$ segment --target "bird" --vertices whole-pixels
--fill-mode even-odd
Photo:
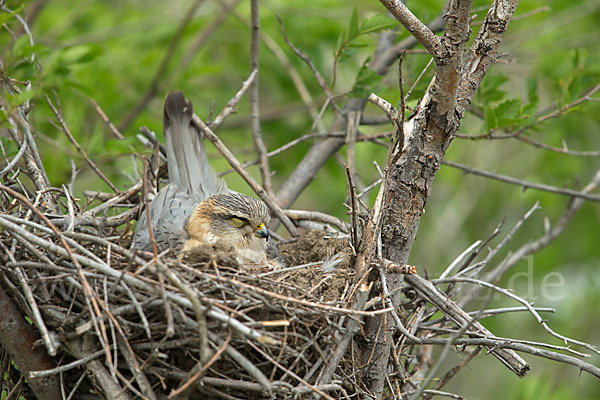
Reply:
[[[224,181],[219,178],[209,164],[201,133],[192,121],[193,113],[192,103],[179,91],[167,92],[164,103],[163,125],[169,175],[169,184],[162,188],[149,205],[150,220],[154,237],[159,250],[173,249],[179,256],[185,255],[199,246],[208,245],[231,250],[233,256],[239,265],[263,265],[272,260],[275,266],[285,265],[274,243],[269,240],[270,235],[267,226],[270,220],[269,209],[263,201],[228,189]],[[146,251],[152,251],[152,246],[145,210],[140,213],[133,241],[134,247]]]

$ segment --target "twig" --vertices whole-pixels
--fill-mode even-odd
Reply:
[[[407,101],[410,96],[415,88],[429,68],[433,62],[435,58],[431,58],[427,65],[426,65],[417,78],[413,83],[411,87],[406,94],[403,101]]]
[[[477,346],[481,345],[496,349],[509,349],[527,353],[552,360],[573,365],[584,371],[600,379],[600,368],[572,356],[567,355],[535,347],[525,344],[514,342],[513,341],[499,338],[487,338],[460,338],[455,341],[455,345],[473,345]],[[421,343],[438,345],[446,343],[447,339],[423,339]]]
[[[403,280],[413,287],[426,299],[460,326],[462,326],[466,323],[470,324],[475,330],[485,334],[489,337],[493,336],[489,330],[488,330],[479,323],[475,321],[464,311],[443,293],[436,288],[431,282],[424,279],[417,275],[406,275]],[[497,349],[488,347],[491,353],[496,357],[513,372],[519,376],[525,376],[530,366],[519,356],[514,352],[501,349]]]
[[[355,187],[353,183],[353,178],[350,169],[345,165],[345,169],[347,180],[348,200],[350,208],[351,226],[350,233],[351,231],[353,251],[355,253],[359,243],[358,238],[359,233],[358,230],[358,221],[357,217],[358,209],[357,203],[356,192]]]
[[[175,398],[181,393],[188,389],[200,376],[205,373],[212,364],[217,361],[229,345],[232,337],[232,333],[229,329],[229,334],[223,343],[211,358],[204,365],[196,364],[201,366],[185,383],[175,390],[172,390],[168,397],[169,398]]]
[[[432,280],[435,284],[439,284],[449,282],[467,282],[490,288],[511,298],[517,301],[525,306],[547,333],[565,342],[565,344],[571,343],[576,344],[594,352],[600,355],[600,351],[594,346],[559,334],[553,331],[535,309],[525,300],[507,290],[485,281],[478,279],[463,277],[453,277],[449,278]]]
[[[215,281],[227,282],[239,287],[247,289],[264,295],[284,301],[302,305],[312,308],[318,309],[341,314],[363,316],[371,316],[386,313],[390,311],[390,309],[386,308],[374,311],[363,311],[359,310],[326,305],[326,304],[317,303],[293,297],[283,295],[235,280],[203,272],[197,271],[196,274],[204,275]]]
[[[119,131],[116,127],[110,120],[103,110],[93,98],[89,97],[88,99],[100,117],[107,125],[111,131],[117,138],[122,140],[126,138],[119,132]]]
[[[479,240],[475,242],[460,254],[444,271],[440,276],[440,279],[442,279],[449,275],[455,268],[463,259],[467,254],[471,252],[476,248],[483,242]]]
[[[514,138],[518,140],[528,144],[535,147],[566,155],[582,157],[600,157],[600,151],[583,151],[571,150],[567,148],[565,142],[563,148],[554,147],[538,141],[536,141],[526,136],[520,135]]]
[[[290,40],[285,29],[283,22],[280,16],[276,14],[285,42],[299,58],[307,64],[313,73],[319,85],[327,97],[328,102],[332,105],[333,108],[338,114],[340,111],[334,100],[334,96],[327,84],[324,78],[318,70],[310,58],[301,50],[294,45]]]
[[[480,345],[468,354],[466,358],[462,360],[460,364],[450,369],[435,385],[431,394],[438,394],[434,392],[438,391],[450,380],[463,368],[470,362],[479,354],[481,350]],[[427,395],[431,393],[426,390],[422,393],[426,395],[422,399],[426,400],[432,399],[430,398],[432,397]]]
[[[200,342],[200,347],[202,351],[201,356],[201,362],[203,363],[208,360],[208,342],[206,322],[206,309],[201,305],[199,293],[191,286],[181,280],[179,276],[169,269],[163,263],[156,260],[155,265],[159,271],[165,275],[173,285],[175,285],[190,301],[192,303],[193,309],[196,315],[196,321],[198,325],[198,331]]]
[[[465,172],[493,179],[520,186],[526,189],[533,189],[563,195],[571,196],[596,202],[600,202],[600,195],[587,194],[576,190],[569,189],[565,189],[549,185],[530,182],[504,175],[498,174],[491,172],[477,169],[447,160],[442,160],[442,164],[465,171]]]
[[[399,114],[397,109],[390,103],[373,93],[368,96],[368,101],[370,102],[382,110],[386,115],[390,121],[396,125],[399,120]]]
[[[250,87],[250,110],[252,122],[251,125],[252,136],[259,161],[259,169],[261,174],[262,184],[263,188],[270,197],[274,197],[271,175],[266,147],[262,138],[260,122],[259,99],[259,82],[257,74]],[[258,71],[259,67],[260,22],[259,9],[258,0],[250,0],[251,14],[251,71]]]
[[[207,124],[212,130],[216,130],[226,117],[232,113],[235,108],[237,104],[241,99],[246,92],[250,87],[257,77],[258,73],[258,69],[253,69],[248,78],[243,82],[241,87],[235,95],[229,101],[223,110],[211,121]]]
[[[346,137],[345,136],[347,155],[346,162],[349,169],[349,172],[353,178],[357,178],[356,172],[355,161],[355,146],[358,134],[358,127],[360,119],[361,114],[360,112],[352,111],[347,114]]]
[[[535,241],[531,241],[525,244],[512,254],[510,254],[494,269],[484,276],[484,280],[494,283],[498,281],[505,272],[523,257],[529,254],[536,252],[545,247],[555,239],[565,230],[568,223],[583,204],[584,200],[580,198],[576,198],[571,201],[562,217],[552,229],[547,228],[545,234]],[[582,193],[588,193],[596,189],[600,182],[600,171],[599,169],[589,183],[582,189]]]
[[[322,397],[329,400],[335,400],[333,398],[321,390],[317,387],[309,383],[293,372],[283,366],[253,343],[248,341],[245,342],[259,353],[268,360],[280,369],[288,374],[301,383],[309,388],[315,393],[319,394]]]
[[[455,275],[465,275],[474,270],[480,270],[485,267],[494,256],[509,242],[518,230],[519,230],[526,220],[528,220],[534,212],[540,209],[539,202],[536,202],[515,224],[497,246],[490,250],[488,254],[482,262],[467,268],[462,269]],[[460,304],[464,305],[466,300],[462,298]]]
[[[83,157],[88,164],[101,179],[116,193],[121,193],[116,187],[99,169],[93,161],[89,158],[87,153],[79,144],[73,136],[65,122],[60,109],[60,105],[57,100],[57,105],[55,106],[52,101],[47,94],[45,97],[48,104],[57,119],[63,131],[67,137],[73,144],[77,150]]]
[[[334,216],[324,213],[315,211],[296,210],[288,209],[284,211],[287,216],[293,220],[302,220],[317,221],[325,223],[334,226],[344,233],[349,233],[349,227],[347,223]]]
[[[97,302],[97,298],[91,288],[86,278],[79,260],[73,253],[69,245],[64,237],[53,224],[49,221],[47,217],[31,204],[25,197],[4,185],[0,185],[0,189],[8,193],[19,200],[23,204],[36,214],[52,231],[55,236],[61,243],[63,247],[59,247],[54,245],[62,250],[69,256],[76,266],[79,278],[81,282],[85,296],[86,304],[90,312],[90,316],[100,316],[101,312]],[[99,338],[105,346],[105,353],[107,360],[110,365],[111,356],[107,341],[106,329],[102,319],[98,320],[93,317],[92,319]],[[4,221],[4,226],[10,226],[11,223]],[[22,230],[27,234],[30,232]],[[21,228],[16,226],[18,231]],[[16,228],[12,227],[13,231]]]
[[[24,140],[17,153],[10,162],[8,162],[6,166],[0,172],[0,177],[4,176],[7,173],[13,169],[13,168],[19,161],[22,157],[28,147],[28,141]],[[4,147],[0,142],[0,146],[2,146],[3,154],[4,152]]]

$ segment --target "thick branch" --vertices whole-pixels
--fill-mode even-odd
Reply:
[[[467,108],[471,102],[480,84],[488,69],[496,60],[498,49],[508,25],[517,7],[518,0],[495,0],[488,12],[480,29],[479,33],[469,51],[468,58],[464,69],[465,73],[460,83],[459,91],[457,111],[462,118]]]
[[[29,371],[37,371],[50,369],[55,366],[51,358],[44,352],[44,348],[33,346],[37,338],[34,327],[25,321],[8,295],[0,288],[0,342],[4,350],[8,352],[21,372],[28,380],[29,384],[34,392],[38,399],[60,400],[61,396],[59,388],[58,376],[36,377],[31,377],[27,376]]]

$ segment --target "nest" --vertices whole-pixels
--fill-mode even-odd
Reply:
[[[211,247],[199,248],[180,261],[170,254],[155,255],[130,250],[132,222],[137,214],[139,185],[119,195],[95,195],[103,201],[87,211],[79,210],[65,190],[59,200],[71,212],[69,216],[46,217],[40,210],[44,208],[43,201],[33,202],[9,187],[3,187],[1,225],[2,287],[17,307],[20,314],[29,318],[39,338],[31,351],[53,355],[54,368],[31,372],[26,379],[59,380],[63,391],[74,398],[156,398],[155,392],[179,398],[304,398],[310,392],[335,398],[355,391],[354,362],[347,352],[333,367],[326,356],[340,338],[340,325],[360,313],[353,310],[349,301],[352,296],[351,250],[346,241],[320,232],[309,231],[296,241],[280,245],[280,250],[289,265],[298,267],[270,271],[268,267],[248,269],[237,265],[225,251]],[[114,204],[127,211],[110,217],[97,216]],[[324,373],[333,375],[327,385],[316,384]],[[9,368],[9,380],[16,382],[19,372]],[[26,325],[17,329],[31,329],[32,325]]]

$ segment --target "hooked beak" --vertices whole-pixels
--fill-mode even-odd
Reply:
[[[267,228],[264,223],[260,223],[255,229],[254,233],[257,237],[261,238],[265,238],[268,242],[269,236],[269,232]]]

